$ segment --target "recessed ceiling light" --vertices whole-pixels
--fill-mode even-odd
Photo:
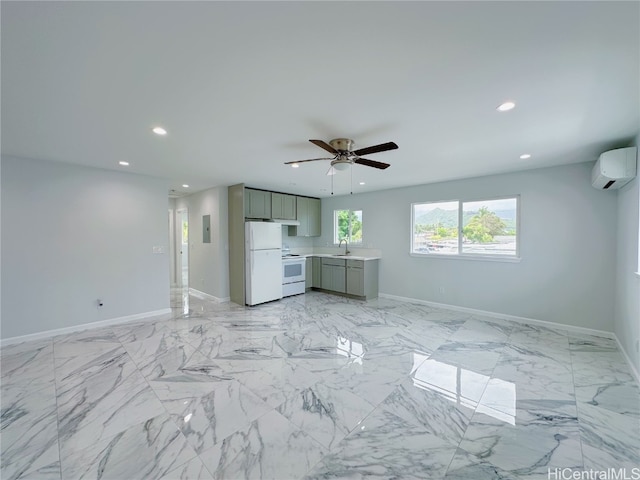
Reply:
[[[496,108],[499,112],[505,112],[511,110],[515,107],[515,103],[510,101],[503,103]]]
[[[187,184],[183,184],[182,187],[185,188],[189,188],[189,185]]]
[[[119,165],[124,166],[128,166],[130,165],[129,162],[123,161],[119,161]]]
[[[531,158],[531,154],[523,154],[518,158],[523,159],[527,159]]]
[[[290,167],[295,168],[299,168],[299,164],[298,163],[294,163],[290,165],[292,166]]]
[[[167,134],[167,132],[164,128],[160,127],[155,127],[151,130],[156,134],[162,136]]]
[[[359,185],[365,185],[365,182],[359,182]]]

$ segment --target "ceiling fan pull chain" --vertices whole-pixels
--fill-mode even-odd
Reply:
[[[350,189],[351,190],[350,193],[352,196],[353,192],[353,165],[351,165],[350,168],[350,180],[351,184]]]

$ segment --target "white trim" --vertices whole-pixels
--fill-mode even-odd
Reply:
[[[130,322],[136,320],[149,318],[172,313],[171,307],[163,309],[125,316],[83,324],[77,325],[19,336],[6,338],[0,340],[0,347],[11,345],[24,342],[48,338],[64,334],[68,334],[95,328],[106,327]]]
[[[639,278],[640,278],[640,272],[634,272],[635,275]]]
[[[614,337],[618,345],[618,346],[626,360],[634,377],[635,377],[636,382],[640,385],[640,374],[633,363],[630,357],[625,350],[617,335],[614,334]]]
[[[453,305],[434,302],[411,298],[381,293],[380,292],[379,297],[420,304],[457,311],[488,316],[519,323],[534,324],[558,330],[565,330],[571,332],[582,333],[614,339],[615,333],[599,330],[540,320],[526,317],[522,317],[506,314]]]
[[[521,262],[521,257],[517,257],[513,256],[496,254],[491,256],[485,255],[459,254],[448,254],[426,253],[411,252],[408,254],[412,257],[445,259],[450,260],[461,260],[484,261],[496,262],[515,263]]]
[[[189,294],[195,297],[200,299],[212,301],[218,303],[224,303],[230,301],[230,297],[226,297],[220,298],[195,289],[190,287],[189,290]]]

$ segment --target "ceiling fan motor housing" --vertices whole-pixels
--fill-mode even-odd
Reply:
[[[353,150],[354,144],[353,140],[345,138],[336,138],[329,142],[332,147],[337,150],[341,151],[350,152]]]

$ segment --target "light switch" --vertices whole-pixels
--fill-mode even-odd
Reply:
[[[153,254],[163,254],[164,252],[164,247],[162,246],[153,246]]]

